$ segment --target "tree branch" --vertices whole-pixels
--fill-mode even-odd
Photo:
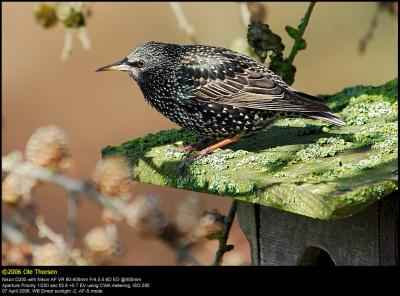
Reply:
[[[251,14],[249,10],[247,2],[240,2],[239,5],[240,5],[240,9],[242,20],[243,23],[247,30],[249,23],[250,25]]]
[[[186,246],[184,246],[176,248],[176,263],[177,265],[181,265],[184,261],[192,262],[194,265],[199,266],[201,265],[199,261],[194,257]]]
[[[179,2],[169,2],[170,7],[174,14],[178,22],[178,27],[187,34],[193,44],[198,44],[197,40],[195,37],[194,33],[194,29],[193,27],[188,20],[183,12],[182,8]]]
[[[316,3],[317,2],[310,2],[310,3],[307,10],[298,27],[299,33],[296,39],[289,56],[287,61],[291,64],[293,63],[294,59],[301,47],[300,46],[301,41],[302,43],[302,38],[307,27],[311,14]]]
[[[49,227],[48,227],[44,221],[43,217],[38,216],[40,217],[37,217],[35,223],[38,229],[39,233],[40,236],[48,238],[58,249],[66,251],[69,257],[75,264],[80,266],[84,265],[88,265],[85,259],[81,257],[81,255],[79,251],[75,249],[69,248],[65,242],[63,236],[56,233]]]
[[[233,245],[227,245],[227,243],[229,235],[235,216],[237,208],[237,202],[235,199],[232,203],[230,210],[228,214],[225,219],[225,229],[222,237],[219,242],[219,246],[217,251],[216,254],[214,265],[217,266],[221,265],[222,261],[222,258],[225,253],[233,249]]]
[[[6,156],[2,156],[2,171],[9,172],[15,171],[26,176],[40,180],[53,183],[62,187],[71,192],[75,192],[84,194],[98,203],[103,207],[112,208],[119,211],[125,215],[126,209],[126,204],[121,200],[105,196],[94,190],[88,181],[82,181],[73,179],[69,177],[58,174],[50,170],[31,165],[31,164],[19,161],[13,154]]]
[[[40,180],[53,183],[62,187],[70,192],[68,207],[68,246],[66,245],[62,236],[56,234],[48,227],[44,223],[43,219],[36,219],[35,221],[40,233],[48,238],[58,246],[63,246],[71,249],[74,242],[77,231],[76,218],[76,207],[79,194],[83,194],[105,208],[112,208],[121,214],[126,218],[128,206],[123,200],[105,196],[94,189],[89,181],[84,181],[76,180],[66,176],[60,175],[47,169],[34,166],[28,163],[23,162],[16,153],[12,153],[7,156],[2,156],[2,171],[9,172],[15,171],[26,176]],[[186,246],[177,245],[167,238],[159,237],[166,243],[174,247],[179,260],[186,260],[190,261],[196,265],[199,265],[199,263]],[[81,262],[77,258],[75,258],[75,262]],[[28,216],[32,219],[35,217]]]
[[[71,191],[69,192],[68,203],[68,220],[67,224],[68,226],[67,243],[70,248],[72,248],[74,244],[76,236],[78,235],[79,230],[77,222],[77,209],[79,194],[79,192],[75,191]]]
[[[3,237],[12,243],[17,244],[21,244],[29,240],[26,236],[15,224],[10,222],[12,221],[2,220],[2,237]]]
[[[35,223],[37,227],[39,232],[39,236],[48,238],[50,241],[54,243],[56,247],[62,250],[66,248],[66,244],[65,243],[62,235],[57,234],[46,225],[43,218],[39,216],[36,220]]]

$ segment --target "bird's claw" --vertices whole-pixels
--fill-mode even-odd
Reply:
[[[178,165],[176,170],[178,174],[182,174],[189,165],[198,159],[202,157],[208,153],[203,153],[199,152],[201,153],[193,154],[188,156]]]

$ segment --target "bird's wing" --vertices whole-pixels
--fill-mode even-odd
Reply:
[[[197,88],[194,93],[197,99],[201,100],[230,105],[238,107],[257,109],[281,111],[306,112],[315,111],[329,111],[329,109],[324,105],[306,98],[305,94],[295,92],[284,88],[266,76],[256,72],[249,72],[244,75],[235,75],[235,77],[230,77],[223,80],[217,80],[211,81]]]
[[[267,110],[302,112],[313,112],[317,111],[328,112],[330,111],[328,107],[318,102],[312,100],[312,96],[307,95],[296,91],[285,84],[278,76],[267,70],[260,64],[248,58],[242,59],[246,56],[237,56],[230,51],[218,57],[209,58],[205,57],[198,60],[188,62],[181,65],[180,73],[185,73],[185,80],[186,84],[191,85],[191,93],[194,99],[205,102],[225,104],[238,107]]]

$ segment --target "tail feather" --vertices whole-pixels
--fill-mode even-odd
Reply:
[[[303,115],[303,116],[315,119],[323,120],[328,122],[337,126],[345,126],[346,124],[345,122],[340,119],[336,116],[329,112],[305,112],[301,114]]]
[[[307,111],[301,113],[302,116],[326,121],[337,126],[344,126],[347,124],[344,122],[336,116],[331,113],[329,108],[325,105],[317,100],[319,99],[315,97],[305,93],[297,91],[293,92],[298,96],[302,98],[304,100],[308,102],[312,102],[312,103],[314,107],[319,106],[320,110],[316,110],[307,112]]]
[[[299,96],[304,103],[305,104],[311,106],[314,110],[315,111],[326,112],[330,112],[330,109],[326,105],[319,101],[320,100],[316,97],[302,92],[296,91],[293,92],[297,95],[298,98]]]

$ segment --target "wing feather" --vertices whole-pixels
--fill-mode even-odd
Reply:
[[[225,49],[217,48],[213,48],[213,53],[197,57],[197,61],[193,59],[193,55],[189,55],[187,60],[184,59],[180,65],[179,76],[184,78],[187,82],[192,79],[188,84],[195,85],[191,91],[190,97],[200,101],[219,104],[224,104],[239,107],[266,110],[300,112],[330,112],[328,107],[316,101],[312,100],[312,96],[297,91],[290,87],[277,75],[270,71],[261,64],[243,55]]]

